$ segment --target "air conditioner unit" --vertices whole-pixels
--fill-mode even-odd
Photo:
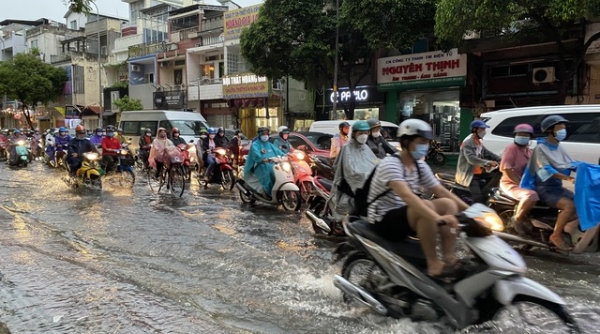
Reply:
[[[532,82],[535,84],[546,83],[550,83],[555,82],[556,78],[555,77],[555,68],[553,67],[541,67],[539,68],[534,68],[533,71],[532,78]]]
[[[131,65],[131,71],[134,72],[140,72],[141,70],[140,66],[138,65]]]
[[[282,85],[280,81],[278,80],[273,80],[272,83],[272,89],[276,91],[281,91],[282,89]]]

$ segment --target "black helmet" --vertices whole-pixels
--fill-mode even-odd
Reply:
[[[238,135],[242,133],[242,131],[238,129],[236,129],[234,133],[236,135]]]
[[[345,127],[350,127],[350,124],[348,122],[344,121],[343,123],[342,121],[339,125],[339,130],[341,130]]]
[[[369,125],[370,129],[372,129],[376,127],[381,127],[381,122],[377,119],[372,118],[366,121]]]
[[[95,130],[96,134],[98,132],[102,132],[105,130],[100,127],[97,127]]]
[[[569,122],[568,120],[563,117],[559,115],[551,115],[542,120],[541,125],[542,132],[546,132],[555,125],[560,124],[568,124]]]
[[[113,125],[109,125],[108,127],[107,125],[106,131],[109,132],[113,132],[115,131],[115,127]]]
[[[218,133],[223,132],[224,134],[225,130],[223,127],[219,127],[218,129]]]
[[[258,134],[260,134],[264,132],[265,131],[270,131],[268,127],[259,127],[258,130]]]

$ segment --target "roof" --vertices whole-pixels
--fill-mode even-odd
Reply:
[[[600,109],[600,105],[587,104],[589,105],[569,105],[547,106],[526,107],[505,109],[488,112],[481,114],[482,117],[490,117],[494,115],[503,114],[511,116],[514,114],[519,115],[517,114],[528,115],[524,112],[531,111],[538,111],[550,113],[554,113],[559,112],[563,113],[578,112],[598,112]]]
[[[12,24],[17,24],[29,26],[39,26],[45,24],[49,24],[50,20],[45,18],[41,18],[33,21],[29,20],[22,20],[8,19],[1,21],[0,22],[0,26],[6,26]]]
[[[129,22],[129,19],[124,17],[120,17],[115,15],[109,15],[101,13],[99,13],[99,17],[102,18],[107,18],[116,19],[121,21],[125,21]],[[70,9],[69,9],[63,17],[64,18],[66,18],[74,12]],[[93,16],[94,18],[97,14],[94,12],[90,12],[89,16],[91,17]],[[96,21],[94,20],[95,21],[90,21],[92,22]]]
[[[174,15],[181,14],[192,11],[201,9],[205,11],[228,11],[230,7],[224,6],[215,5],[203,4],[197,4],[189,6],[173,10],[169,12],[169,15]]]

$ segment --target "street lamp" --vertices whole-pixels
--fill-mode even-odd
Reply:
[[[334,99],[332,109],[330,115],[330,119],[333,119],[337,109],[338,93],[337,95],[338,89],[338,69],[339,39],[339,0],[336,0],[336,25],[335,48],[334,72],[334,78],[333,91]]]

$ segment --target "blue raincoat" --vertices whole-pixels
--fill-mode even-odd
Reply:
[[[250,174],[257,178],[260,184],[267,195],[270,196],[274,181],[274,175],[273,164],[269,162],[264,162],[261,160],[286,155],[282,151],[270,142],[262,142],[261,139],[253,142],[244,167],[246,175]],[[246,181],[248,181],[247,176],[245,176]]]
[[[600,166],[581,162],[578,164],[577,171],[577,176],[575,182],[575,192],[574,201],[578,217],[580,222],[580,226],[583,231],[594,227],[600,223]]]
[[[290,152],[293,148],[293,147],[289,141],[290,140],[284,140],[283,138],[279,137],[278,137],[274,139],[273,144],[283,152],[286,154]],[[283,146],[286,146],[286,148],[281,147]]]

